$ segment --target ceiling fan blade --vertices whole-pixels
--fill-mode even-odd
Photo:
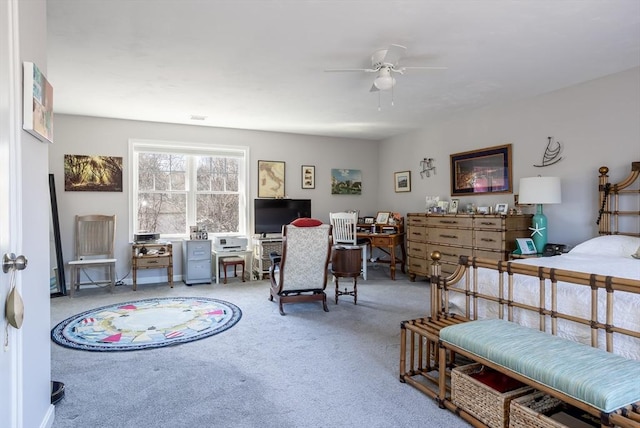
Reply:
[[[440,66],[404,66],[399,68],[392,71],[396,71],[415,70],[431,70],[429,69],[438,70],[444,70],[448,69],[448,67]]]
[[[379,71],[376,69],[366,69],[358,68],[355,68],[351,69],[327,69],[323,71],[328,72],[365,72],[369,73]]]
[[[384,63],[391,64],[395,65],[401,57],[407,56],[406,55],[407,48],[401,45],[392,44],[388,48],[386,53],[382,61]]]

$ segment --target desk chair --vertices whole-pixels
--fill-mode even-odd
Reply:
[[[114,251],[116,216],[96,215],[75,216],[75,260],[69,261],[70,275],[70,297],[74,296],[75,291],[79,291],[81,271],[85,268],[96,267],[106,268],[109,279],[86,282],[81,284],[109,284],[111,293],[113,292],[116,277]]]
[[[336,212],[338,213],[330,213],[330,222],[333,228],[333,242],[334,246],[337,245],[356,246],[362,248],[362,276],[365,281],[367,278],[367,249],[369,244],[369,240],[357,240],[357,231],[358,213]]]

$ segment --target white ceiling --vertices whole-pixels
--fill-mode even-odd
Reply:
[[[48,0],[48,54],[47,77],[54,87],[54,112],[59,113],[199,125],[380,140],[423,127],[425,123],[484,106],[534,96],[640,65],[640,0],[485,0],[361,1],[282,0]],[[371,67],[370,54],[393,43],[408,47],[407,55],[399,64],[409,66],[447,66],[447,70],[411,71],[398,76],[391,107],[391,92],[369,92],[375,75],[368,73],[325,73],[325,69]],[[206,116],[204,121],[192,121],[191,115]]]

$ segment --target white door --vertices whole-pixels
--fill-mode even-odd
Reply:
[[[21,247],[17,232],[22,214],[14,210],[19,207],[15,169],[10,160],[15,158],[20,130],[16,129],[18,104],[19,76],[15,76],[16,66],[14,36],[17,32],[11,2],[0,1],[0,80],[0,260],[5,253],[15,252]],[[21,395],[19,389],[19,347],[21,331],[8,326],[5,316],[5,304],[10,285],[10,275],[0,272],[0,427],[15,427],[20,425],[19,399]],[[18,284],[21,276],[19,272],[16,276]]]

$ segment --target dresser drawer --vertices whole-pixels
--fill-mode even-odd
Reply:
[[[473,231],[469,229],[450,229],[437,227],[429,230],[429,242],[461,246],[467,246],[471,247],[473,244]]]
[[[429,227],[443,227],[466,228],[471,228],[473,225],[473,217],[442,216],[429,216],[427,219]]]
[[[472,257],[474,251],[470,248],[465,248],[445,246],[430,246],[430,252],[439,251],[441,254],[441,261],[445,261],[449,263],[458,264],[460,256],[465,256]]]
[[[409,256],[408,258],[407,265],[409,273],[412,273],[424,276],[430,276],[430,265],[432,261],[420,258],[416,258]]]
[[[489,229],[502,230],[504,227],[504,222],[502,217],[486,216],[488,217],[477,217],[473,219],[473,227],[477,229]]]
[[[414,215],[408,214],[407,217],[407,225],[410,226],[423,226],[427,225],[427,217],[424,215]]]
[[[407,241],[423,242],[427,242],[428,230],[426,226],[409,226],[407,234]]]
[[[475,230],[475,248],[497,250],[503,250],[504,243],[503,236],[504,235],[502,231],[494,230]]]
[[[429,255],[427,252],[427,244],[425,243],[416,242],[408,241],[407,246],[407,252],[409,257],[413,257],[423,259],[428,259]]]

